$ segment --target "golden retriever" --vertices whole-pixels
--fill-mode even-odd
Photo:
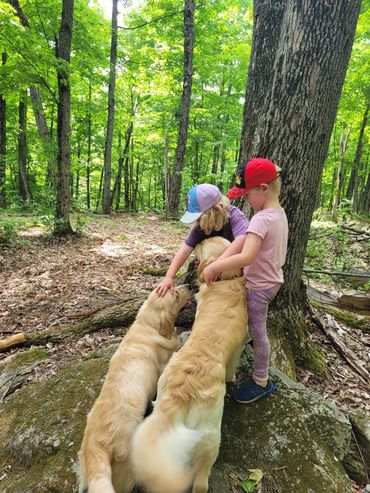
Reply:
[[[204,282],[204,277],[203,279],[202,273],[205,267],[209,265],[214,261],[218,259],[224,252],[230,244],[228,240],[220,236],[216,236],[205,240],[196,246],[194,252],[196,257],[199,262],[198,267],[198,277],[200,282]],[[230,279],[241,276],[241,270],[239,269],[236,271],[226,271],[221,273],[220,278],[221,280]]]
[[[208,479],[210,470],[218,455],[221,436],[220,432],[225,392],[225,382],[233,379],[243,345],[247,321],[245,281],[243,277],[214,282],[209,286],[202,284],[197,295],[198,306],[193,327],[189,338],[183,347],[173,355],[159,380],[157,396],[153,413],[138,426],[133,436],[131,457],[137,482],[145,487],[150,493],[184,493],[192,485],[192,493],[206,493],[208,489]],[[213,238],[204,242],[198,250],[201,268],[208,264],[203,254],[208,251],[207,242],[211,242],[211,248],[223,238]],[[225,249],[225,244],[219,254]]]
[[[169,292],[161,299],[154,290],[140,309],[134,322],[123,339],[109,364],[109,369],[99,396],[87,417],[87,423],[79,455],[81,469],[80,492],[88,487],[89,493],[129,493],[135,485],[129,458],[131,436],[135,428],[143,419],[148,404],[155,396],[158,379],[173,352],[177,347],[177,339],[174,325],[177,315],[190,299],[191,294],[185,285],[175,288],[174,293]]]

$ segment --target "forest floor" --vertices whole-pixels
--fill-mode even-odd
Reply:
[[[33,216],[22,216],[16,233],[8,243],[0,244],[0,340],[19,332],[30,334],[41,329],[70,325],[96,309],[124,301],[141,293],[146,296],[159,282],[186,233],[186,228],[179,223],[165,221],[161,215],[120,213],[110,217],[94,215],[85,216],[81,234],[73,238],[59,240],[51,237]],[[309,324],[310,337],[322,347],[327,359],[328,374],[324,378],[303,369],[298,369],[298,379],[310,388],[333,400],[341,410],[347,413],[359,409],[370,413],[370,398],[368,386],[337,351],[326,337],[316,326]],[[106,329],[98,332],[85,335],[78,340],[56,344],[48,343],[45,349],[45,360],[38,361],[28,380],[29,383],[45,379],[63,367],[95,350],[119,341],[123,332]],[[340,323],[340,334],[364,367],[369,368],[370,317],[363,316],[365,330]],[[27,361],[27,349],[15,348],[0,355],[0,368],[23,352]],[[338,286],[310,280],[310,284],[323,291],[338,291]],[[369,273],[370,269],[364,256],[361,267]],[[0,220],[10,219],[1,215]]]

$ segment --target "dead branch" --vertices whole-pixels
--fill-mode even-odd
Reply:
[[[335,319],[329,314],[325,314],[321,317],[315,309],[311,307],[310,310],[312,319],[315,323],[329,339],[332,343],[335,349],[341,354],[351,367],[352,367],[365,383],[370,383],[370,375],[357,358],[354,352],[342,341],[341,341],[336,332],[339,326]]]
[[[17,333],[5,339],[1,340],[0,341],[0,352],[4,351],[16,345],[18,345],[22,344],[27,341],[24,333]]]

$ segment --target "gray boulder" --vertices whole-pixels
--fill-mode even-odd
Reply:
[[[248,469],[260,468],[264,474],[261,486],[260,493],[351,493],[351,484],[341,462],[349,447],[351,424],[336,408],[318,395],[295,383],[276,369],[273,376],[278,385],[278,392],[273,396],[248,406],[243,406],[233,402],[230,397],[226,397],[222,431],[222,441],[219,457],[212,471],[210,489],[212,493],[226,493],[235,491],[235,481],[246,476]],[[42,492],[71,493],[76,487],[77,452],[81,442],[87,414],[100,390],[109,360],[116,347],[112,347],[60,371],[50,380],[24,387],[5,400],[0,415],[0,468],[3,477],[0,483],[1,493],[23,493]]]

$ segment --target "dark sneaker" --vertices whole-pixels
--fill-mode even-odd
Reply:
[[[244,404],[250,403],[255,401],[262,397],[266,397],[273,394],[276,390],[276,385],[269,380],[266,387],[262,387],[256,383],[251,377],[248,380],[231,393],[231,394],[235,401]]]

